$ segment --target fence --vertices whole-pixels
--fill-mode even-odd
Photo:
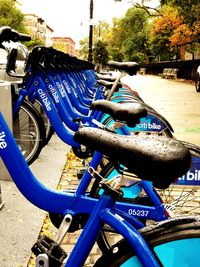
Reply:
[[[164,62],[160,62],[149,64],[140,64],[141,68],[145,68],[145,73],[148,74],[156,75],[160,75],[162,74],[164,69],[167,68],[169,68],[178,69],[177,76],[177,78],[180,78],[188,80],[193,80],[195,79],[197,67],[200,65],[200,59],[196,60],[190,60],[182,61]]]

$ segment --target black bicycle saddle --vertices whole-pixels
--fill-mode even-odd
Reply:
[[[189,170],[191,163],[191,156],[190,152],[180,141],[156,135],[150,136],[143,135],[135,136],[127,136],[115,134],[104,130],[88,127],[81,128],[75,133],[74,139],[78,142],[89,147],[94,150],[98,151],[109,157],[111,161],[123,164],[131,172],[137,175],[141,179],[151,181],[153,182],[155,187],[160,188],[166,188],[179,177],[185,174]]]
[[[107,65],[115,68],[116,69],[124,71],[130,75],[136,75],[137,71],[140,69],[140,65],[136,62],[122,62],[114,61],[111,61],[107,62]]]
[[[147,110],[143,104],[141,103],[136,102],[128,103],[117,103],[105,100],[96,100],[91,104],[90,109],[95,110],[103,111],[105,113],[109,114],[114,120],[118,120],[119,121],[124,122],[130,127],[135,127],[136,123],[139,123],[140,119],[147,116]]]

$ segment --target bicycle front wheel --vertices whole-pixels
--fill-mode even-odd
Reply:
[[[33,104],[37,111],[38,111],[44,122],[45,129],[46,133],[46,138],[44,144],[45,145],[47,145],[51,138],[54,133],[54,131],[53,126],[52,126],[50,121],[43,108],[41,103],[36,99]]]
[[[168,221],[163,222],[153,226],[146,227],[141,230],[141,233],[156,257],[160,266],[169,267],[189,267],[200,266],[199,248],[200,246],[200,224],[199,217],[190,217],[188,218],[179,218]],[[94,266],[97,267],[101,266],[110,267],[114,267],[118,266],[125,267],[141,267],[143,266],[138,257],[134,253],[130,246],[124,238],[116,244],[106,253],[100,257]]]
[[[45,131],[44,123],[42,119],[38,113],[33,107],[33,106],[26,101],[24,101],[21,105],[18,113],[15,117],[13,123],[13,134],[16,141],[19,146],[22,153],[24,157],[29,165],[35,161],[35,160],[39,155],[43,147],[43,144],[46,136]]]

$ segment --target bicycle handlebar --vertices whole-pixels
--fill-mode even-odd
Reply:
[[[15,42],[22,41],[30,41],[31,39],[31,37],[29,35],[25,34],[19,33],[10,27],[8,26],[4,26],[0,28],[0,44],[1,44],[5,41],[11,41]]]

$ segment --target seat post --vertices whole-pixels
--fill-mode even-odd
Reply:
[[[118,83],[119,83],[121,78],[126,75],[126,73],[120,72],[119,76],[117,77],[108,95],[106,99],[106,100],[110,100],[117,87]]]

